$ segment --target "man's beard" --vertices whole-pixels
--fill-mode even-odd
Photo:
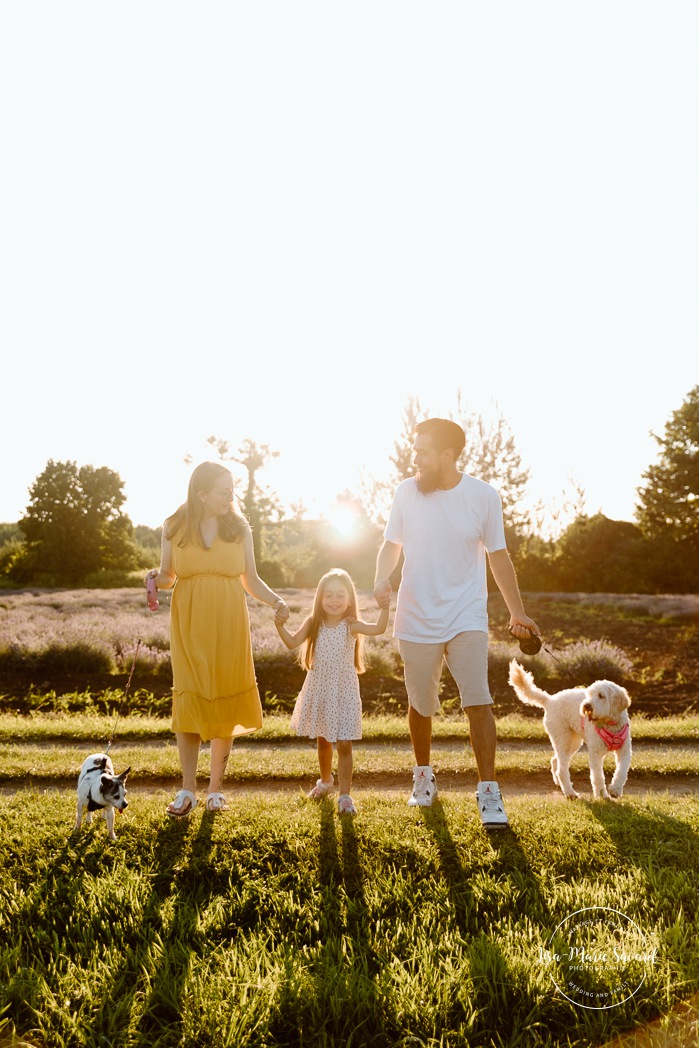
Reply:
[[[423,494],[428,494],[438,490],[440,477],[438,472],[422,473],[418,471],[415,477],[418,489]]]

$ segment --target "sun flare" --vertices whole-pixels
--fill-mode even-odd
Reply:
[[[342,538],[349,538],[355,529],[359,519],[359,514],[357,508],[352,504],[346,501],[337,501],[325,512],[324,517],[328,522]]]

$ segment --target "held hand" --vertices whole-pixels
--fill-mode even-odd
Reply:
[[[275,613],[275,625],[283,625],[288,620],[290,613],[288,606],[284,603],[276,605]]]
[[[390,607],[391,595],[392,590],[390,582],[388,579],[377,580],[374,590],[374,597],[379,608],[385,609]]]

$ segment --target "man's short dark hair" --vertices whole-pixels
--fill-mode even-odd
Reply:
[[[414,434],[428,436],[439,453],[449,449],[453,450],[455,463],[459,458],[465,448],[465,433],[461,426],[451,420],[440,418],[431,418],[418,423],[414,429]]]

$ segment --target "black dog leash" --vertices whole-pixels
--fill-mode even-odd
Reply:
[[[564,667],[564,671],[568,673],[574,680],[584,688],[588,686],[568,668],[565,668],[563,663],[543,642],[540,636],[526,626],[530,636],[526,638],[517,638],[513,631],[512,627],[508,627],[508,631],[517,639],[522,653],[528,655],[536,655],[542,648],[555,661],[560,665]]]
[[[117,713],[112,732],[106,747],[105,753],[108,754],[114,738],[118,721],[123,707],[129,694],[137,657],[141,642],[139,637],[136,647],[124,694]]]

